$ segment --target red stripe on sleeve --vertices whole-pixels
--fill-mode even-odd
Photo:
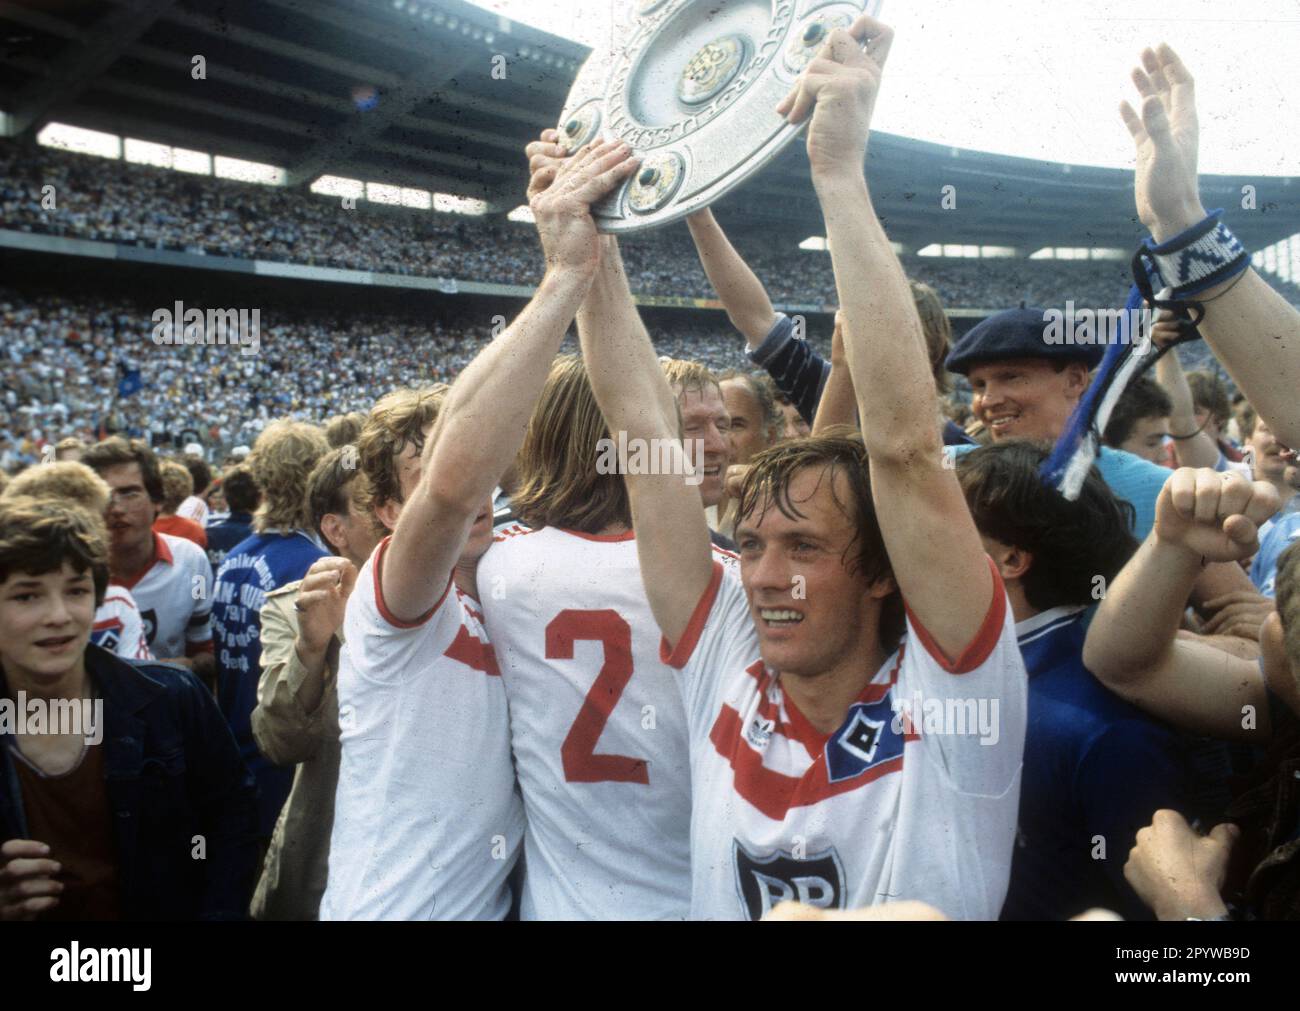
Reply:
[[[661,661],[677,669],[681,669],[690,659],[714,604],[723,575],[722,563],[714,560],[711,580],[701,597],[679,642],[673,647],[665,638],[661,638],[660,651]]]
[[[955,660],[949,660],[919,619],[905,603],[906,613],[921,643],[929,654],[946,672],[956,675],[967,673],[982,665],[988,658],[999,640],[1006,615],[1007,599],[1004,584],[992,559],[987,558],[993,578],[992,598],[982,625],[972,640]]]
[[[375,600],[381,616],[388,624],[399,629],[414,629],[424,624],[434,615],[445,600],[453,582],[454,573],[449,574],[447,585],[434,605],[423,615],[417,619],[409,622],[399,619],[388,609],[383,596],[381,581],[381,567],[387,547],[391,539],[391,534],[382,540],[378,546],[372,571]]]

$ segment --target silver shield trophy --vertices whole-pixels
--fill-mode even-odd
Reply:
[[[576,76],[558,125],[561,145],[570,152],[599,137],[625,140],[643,161],[636,174],[592,209],[600,231],[628,234],[662,225],[704,208],[761,169],[804,128],[791,126],[773,110],[835,28],[850,26],[862,12],[878,15],[882,0],[638,0],[624,40],[594,50]]]

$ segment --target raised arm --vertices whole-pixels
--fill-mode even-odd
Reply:
[[[621,444],[620,432],[625,432],[628,447],[643,439],[651,459],[666,459],[655,447],[670,447],[675,465],[665,474],[625,473],[643,581],[654,616],[665,638],[675,646],[713,575],[709,533],[697,485],[688,483],[676,402],[633,301],[615,241],[608,238],[597,277],[577,316],[581,347],[593,390],[615,444]]]
[[[993,575],[954,471],[943,466],[942,446],[935,420],[940,411],[922,329],[909,284],[873,208],[863,171],[863,156],[873,109],[893,30],[865,15],[849,29],[833,31],[826,49],[809,66],[797,87],[777,108],[795,123],[813,113],[807,144],[814,186],[823,210],[844,324],[844,343],[870,466],[873,499],[896,581],[911,609],[950,660],[959,657],[976,637],[992,601]]]
[[[758,347],[771,330],[777,318],[765,288],[749,266],[731,244],[710,210],[706,209],[687,217],[687,223],[705,273],[724,306],[732,324],[745,336],[748,346],[752,350]]]
[[[812,431],[813,436],[821,434],[829,428],[842,425],[856,427],[858,420],[853,384],[844,350],[842,312],[836,312],[831,359],[831,372],[819,403]]]
[[[1108,589],[1090,627],[1084,651],[1084,665],[1110,689],[1146,711],[1177,726],[1220,737],[1263,741],[1270,733],[1264,681],[1256,662],[1245,660],[1200,641],[1178,636],[1184,603],[1205,561],[1232,561],[1251,556],[1257,548],[1257,526],[1278,508],[1277,492],[1267,482],[1250,482],[1237,473],[1185,468],[1173,473],[1159,495],[1154,530]],[[1253,706],[1254,721],[1244,720],[1246,706]]]
[[[589,212],[590,204],[605,195],[636,166],[625,143],[604,142],[584,148],[568,160],[545,168],[531,179],[529,196],[546,258],[546,272],[533,298],[507,330],[480,352],[456,381],[423,452],[421,481],[402,511],[382,573],[384,597],[398,618],[411,621],[426,613],[442,595],[476,517],[490,506],[489,495],[519,450],[530,417],[565,332],[592,283],[600,258],[599,238]]]
[[[1140,115],[1126,102],[1120,110],[1137,148],[1136,197],[1138,215],[1157,243],[1165,243],[1207,217],[1199,196],[1197,169],[1199,138],[1193,78],[1168,44],[1142,52],[1142,67],[1133,69],[1133,80],[1143,98]],[[1249,266],[1244,274],[1194,296],[1206,309],[1198,330],[1248,399],[1286,445],[1300,446],[1300,411],[1296,411],[1294,391],[1300,382],[1300,313],[1292,307]]]
[[[1175,457],[1180,466],[1193,467],[1217,467],[1221,453],[1213,438],[1205,431],[1198,431],[1193,396],[1175,349],[1171,350],[1158,360],[1155,367],[1155,380],[1170,398],[1172,409],[1169,420],[1169,432],[1172,438]],[[1159,346],[1177,335],[1178,329],[1166,310],[1161,310],[1153,328],[1153,341]]]

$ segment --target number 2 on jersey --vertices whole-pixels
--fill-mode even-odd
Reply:
[[[630,626],[613,610],[588,611],[568,609],[560,612],[546,627],[546,658],[551,659],[573,659],[576,641],[597,641],[603,645],[604,662],[560,749],[566,782],[628,782],[648,785],[648,773],[645,760],[622,755],[595,754],[595,747],[633,672]]]

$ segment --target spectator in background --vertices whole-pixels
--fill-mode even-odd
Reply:
[[[213,516],[206,530],[208,541],[208,555],[215,572],[220,566],[230,549],[253,533],[253,514],[259,505],[260,493],[249,467],[236,466],[227,470],[221,482],[221,488],[229,510],[225,515]]]
[[[360,435],[365,417],[361,412],[351,412],[332,417],[325,423],[325,433],[327,441],[332,449],[351,444],[355,444]]]
[[[1168,455],[1165,448],[1165,441],[1169,431],[1169,420],[1172,407],[1169,395],[1154,381],[1144,376],[1133,381],[1125,388],[1110,417],[1103,435],[1104,444],[1133,454],[1154,463],[1167,465]]]
[[[232,547],[217,572],[212,611],[214,637],[217,642],[218,698],[244,759],[260,786],[258,834],[265,844],[270,838],[277,818],[292,785],[293,770],[276,766],[259,753],[251,728],[251,715],[256,705],[260,663],[260,612],[267,594],[291,582],[302,579],[313,562],[326,554],[313,530],[305,490],[314,466],[329,451],[323,432],[316,426],[280,419],[269,425],[256,441],[248,462],[263,498],[254,519],[254,534]]]
[[[333,553],[314,562],[304,577],[268,594],[261,613],[261,675],[251,725],[261,754],[281,766],[296,766],[292,789],[277,821],[251,911],[258,920],[315,920],[325,888],[340,757],[337,677],[344,610],[358,573],[380,539],[382,527],[355,488],[360,474],[341,446],[321,458],[306,482],[313,529]]]
[[[154,526],[155,531],[185,538],[206,550],[207,538],[202,526],[193,520],[177,515],[177,509],[191,494],[193,487],[193,479],[185,465],[168,459],[159,465],[163,488],[163,497]]]
[[[1239,463],[1243,461],[1242,452],[1227,440],[1223,429],[1232,415],[1226,387],[1220,379],[1207,371],[1198,370],[1186,374],[1186,379],[1192,393],[1196,426],[1215,442],[1226,461]]]
[[[66,461],[79,462],[86,447],[82,440],[74,437],[69,437],[61,440],[55,446],[54,458],[56,462]]]
[[[201,527],[205,526],[210,509],[206,497],[212,482],[212,474],[210,468],[200,455],[190,451],[201,448],[196,444],[192,444],[186,448],[186,452],[181,461],[190,474],[193,486],[190,495],[176,508],[176,514],[181,517],[191,519]]]
[[[1243,420],[1243,433],[1246,437],[1245,445],[1249,451],[1254,480],[1268,482],[1276,488],[1281,501],[1286,502],[1295,492],[1288,484],[1285,477],[1288,463],[1284,448],[1277,440],[1266,422],[1252,410],[1247,411]]]
[[[21,473],[0,492],[0,498],[21,496],[62,501],[82,507],[101,520],[107,512],[111,494],[107,483],[88,467],[80,462],[64,461],[30,467]],[[109,581],[102,603],[96,609],[90,642],[118,656],[130,659],[152,660],[140,611],[129,589]]]
[[[141,441],[114,437],[89,447],[82,460],[109,484],[111,496],[106,516],[109,538],[109,562],[111,578],[131,590],[142,615],[149,647],[155,657],[188,666],[205,682],[212,680],[214,669],[211,623],[212,571],[203,550],[190,541],[151,529],[164,494],[157,456]]]
[[[212,698],[190,672],[169,665],[126,660],[89,643],[95,610],[103,600],[109,577],[108,548],[101,519],[68,501],[14,497],[0,504],[0,694],[68,703],[101,702],[103,717],[97,736],[31,733],[0,733],[0,919],[73,921],[128,920],[244,920],[258,856],[252,842],[254,788]],[[203,859],[194,859],[195,839],[203,839]]]

